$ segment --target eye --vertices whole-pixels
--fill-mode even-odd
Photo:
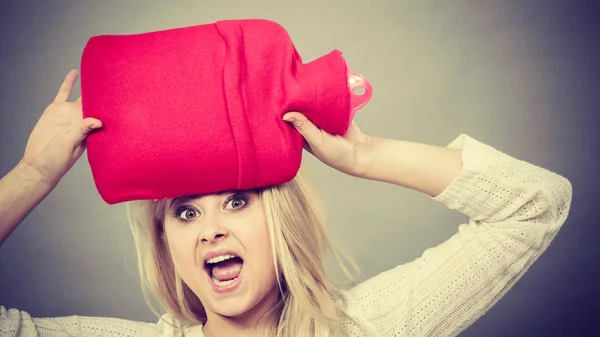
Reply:
[[[185,206],[178,208],[175,214],[176,217],[182,220],[188,221],[193,219],[197,217],[199,213],[197,210],[192,207],[188,206]]]
[[[228,198],[225,202],[225,208],[228,209],[238,209],[243,207],[247,204],[248,200],[248,196],[241,194],[237,194],[239,195],[234,195]]]

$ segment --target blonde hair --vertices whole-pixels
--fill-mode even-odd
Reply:
[[[331,240],[325,224],[324,212],[304,173],[300,172],[293,180],[284,184],[258,189],[259,197],[262,201],[269,230],[279,291],[277,304],[256,325],[264,328],[264,335],[281,337],[302,336],[336,336],[341,322],[351,318],[346,314],[344,297],[327,272],[326,255],[330,253],[351,282],[355,282],[358,275],[358,267]],[[164,224],[166,200],[156,201],[136,201],[129,205],[130,222],[138,255],[138,265],[144,298],[154,313],[160,317],[150,302],[150,293],[169,314],[184,325],[202,324],[206,323],[206,313],[199,299],[178,275],[174,267],[164,235]],[[345,264],[350,263],[351,271]]]

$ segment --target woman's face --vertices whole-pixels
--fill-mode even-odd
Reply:
[[[276,297],[276,278],[269,234],[262,202],[255,191],[238,191],[192,197],[177,198],[166,202],[165,231],[170,252],[176,269],[183,280],[199,298],[203,304],[210,319],[212,313],[230,317],[238,317],[257,310],[261,311],[273,305]]]

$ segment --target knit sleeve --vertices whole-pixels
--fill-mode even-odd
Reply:
[[[462,149],[463,168],[453,182],[438,196],[433,199],[468,216],[468,222],[459,225],[457,233],[438,246],[427,249],[418,259],[382,273],[358,285],[347,292],[349,313],[357,322],[347,322],[344,328],[348,336],[363,336],[366,330],[369,336],[455,336],[464,330],[489,309],[517,282],[532,264],[547,248],[565,221],[570,208],[572,193],[571,183],[560,175],[509,156],[466,135],[461,135],[450,144],[449,148]]]
[[[63,336],[97,336],[144,337],[170,337],[181,336],[175,331],[181,331],[173,328],[162,320],[157,324],[138,322],[115,318],[97,317],[74,316],[51,318],[32,318],[27,312],[14,309],[7,309],[3,306],[0,306],[0,336],[46,337]]]

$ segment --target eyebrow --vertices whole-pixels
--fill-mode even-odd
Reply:
[[[172,199],[168,207],[170,209],[175,203],[179,203],[188,201],[200,198],[201,197],[207,195],[205,194],[195,194],[197,195],[192,195],[179,197]],[[219,196],[229,193],[233,193],[233,191],[220,191],[222,192],[213,193]]]
[[[183,202],[195,199],[200,197],[202,195],[192,195],[188,196],[179,197],[172,199],[168,207],[169,208],[170,208],[176,203]]]

